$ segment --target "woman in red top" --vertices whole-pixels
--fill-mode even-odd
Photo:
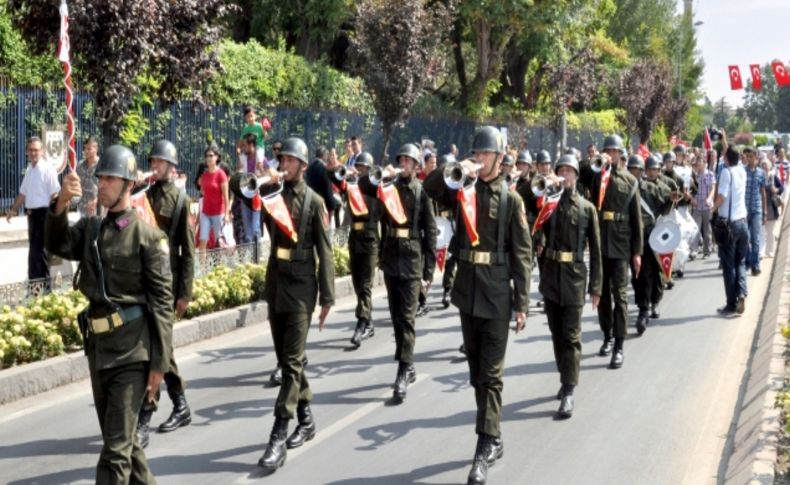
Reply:
[[[200,177],[199,183],[203,196],[202,208],[200,216],[199,249],[205,251],[209,237],[210,230],[213,229],[215,238],[219,239],[222,234],[222,225],[230,221],[230,210],[228,184],[228,177],[218,164],[220,154],[210,147],[205,153],[206,169]]]

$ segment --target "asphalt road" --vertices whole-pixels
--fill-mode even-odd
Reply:
[[[188,382],[188,397],[193,413],[193,424],[171,434],[154,434],[146,453],[158,483],[187,485],[239,483],[376,485],[413,483],[432,484],[465,483],[476,443],[474,398],[465,361],[457,350],[461,340],[458,316],[454,308],[433,311],[417,321],[416,365],[418,381],[409,387],[406,403],[396,406],[388,403],[396,371],[393,331],[389,325],[385,292],[374,293],[377,334],[353,352],[347,343],[353,328],[353,302],[347,299],[334,308],[324,333],[312,328],[308,344],[308,375],[316,397],[313,404],[319,435],[301,449],[290,451],[284,468],[263,479],[256,463],[263,451],[273,420],[272,411],[277,390],[264,387],[275,361],[268,325],[257,325],[177,350],[179,365]],[[608,359],[596,356],[601,337],[596,318],[588,302],[583,320],[583,361],[574,417],[566,421],[554,421],[558,380],[545,316],[533,307],[524,332],[510,335],[503,401],[504,457],[489,471],[490,484],[695,484],[715,482],[768,276],[750,277],[746,314],[737,318],[719,318],[714,309],[723,304],[723,285],[715,258],[689,263],[685,277],[665,296],[659,320],[653,321],[642,338],[630,326],[623,369],[607,370]],[[87,380],[0,408],[0,484],[92,482],[101,440]],[[153,421],[157,425],[168,416],[171,404],[166,399]],[[431,292],[432,303],[439,304],[439,288]],[[533,278],[533,304],[539,295]]]

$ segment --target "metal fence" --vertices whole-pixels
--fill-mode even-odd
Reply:
[[[170,106],[145,107],[142,115],[150,127],[138,144],[131,149],[137,154],[143,169],[147,168],[145,157],[154,140],[163,137],[174,141],[179,151],[179,168],[188,175],[188,190],[193,196],[196,190],[193,181],[209,139],[216,141],[224,154],[222,160],[233,161],[235,157],[235,144],[243,127],[242,106],[213,106],[206,108],[192,102],[181,102]],[[65,123],[64,92],[0,85],[0,209],[5,210],[11,206],[19,188],[26,164],[24,142],[28,137],[41,134],[45,125],[57,125]],[[275,107],[262,110],[272,120],[273,130],[270,140],[281,139],[291,135],[303,137],[312,149],[320,145],[342,149],[343,140],[352,135],[361,136],[365,142],[365,149],[374,154],[382,153],[383,141],[378,120],[373,116],[327,111]],[[428,138],[435,141],[440,152],[444,153],[450,144],[456,144],[462,154],[468,152],[476,123],[472,121],[417,117],[395,128],[390,145],[390,154],[401,144]],[[89,136],[100,137],[101,133],[92,98],[85,93],[76,93],[74,103],[78,154],[82,153],[83,140]],[[548,128],[506,124],[511,147],[526,142],[531,150],[554,149],[558,141],[554,133]],[[601,138],[599,132],[568,130],[568,145],[581,148]]]

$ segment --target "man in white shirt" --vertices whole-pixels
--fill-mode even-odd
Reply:
[[[740,153],[732,147],[726,147],[725,156],[726,165],[720,173],[713,209],[717,214],[717,219],[714,223],[713,231],[718,244],[719,257],[721,262],[726,296],[726,305],[718,310],[722,315],[743,314],[745,306],[745,299],[747,295],[745,262],[749,246],[749,233],[746,221],[747,209],[745,200],[746,190],[746,173],[743,165],[739,163]]]
[[[28,261],[28,280],[49,279],[49,262],[44,249],[44,224],[47,210],[51,200],[60,190],[60,186],[55,168],[44,160],[42,141],[37,137],[31,137],[26,143],[26,151],[29,164],[24,176],[19,192],[11,209],[5,214],[9,223],[13,216],[17,215],[20,208],[24,205],[27,218],[29,244]]]

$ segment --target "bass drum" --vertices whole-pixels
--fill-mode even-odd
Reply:
[[[675,251],[681,243],[682,239],[681,227],[672,217],[660,216],[650,234],[648,242],[652,250],[658,254],[670,253]]]
[[[436,216],[435,219],[438,231],[437,239],[436,248],[445,248],[449,247],[450,241],[454,233],[452,223],[446,217]]]

